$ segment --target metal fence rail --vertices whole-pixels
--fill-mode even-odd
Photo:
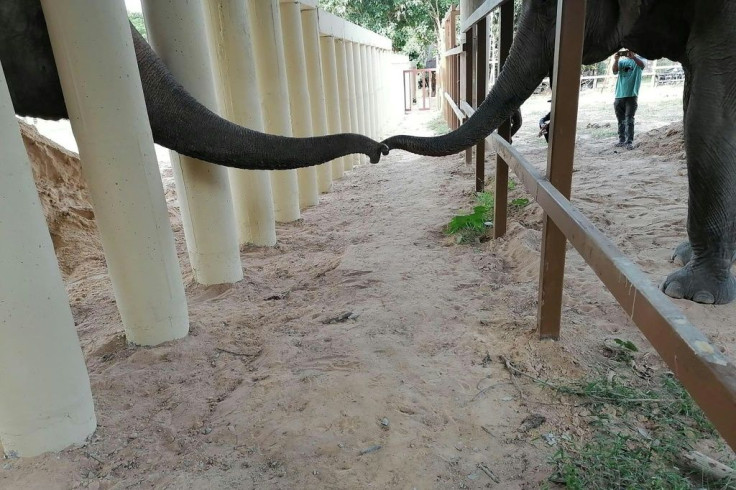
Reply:
[[[687,319],[677,306],[666,296],[586,218],[568,202],[571,190],[586,4],[585,0],[559,0],[558,5],[550,138],[548,153],[547,177],[543,176],[508,143],[508,123],[476,147],[476,191],[484,190],[485,141],[496,149],[497,160],[496,171],[494,237],[504,236],[506,230],[508,169],[509,165],[545,213],[540,271],[538,327],[541,338],[559,338],[566,245],[569,240],[594,271],[692,396],[731,447],[736,449],[736,368],[731,360],[724,357]],[[501,36],[500,47],[502,65],[510,47],[513,34],[513,3],[509,0],[487,0],[460,26],[465,35],[462,53],[456,48],[446,59],[456,57],[457,63],[445,63],[444,88],[463,85],[462,100],[459,91],[446,91],[446,120],[454,119],[457,124],[470,117],[485,97],[488,77],[487,16],[500,7]],[[461,65],[460,58],[464,60],[462,74],[447,68]]]

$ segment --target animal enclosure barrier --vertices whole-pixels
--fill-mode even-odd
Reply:
[[[432,102],[436,95],[436,69],[433,68],[429,69],[412,69],[403,71],[404,103],[404,112],[411,112],[415,103],[419,106],[419,98],[417,95],[417,89],[421,94],[421,105],[416,109],[420,111],[430,110],[432,107]]]
[[[566,244],[570,241],[703,410],[731,448],[736,449],[736,371],[732,360],[727,359],[689,321],[676,305],[666,296],[586,218],[569,201],[571,189],[586,5],[585,0],[558,0],[550,141],[548,155],[547,175],[543,176],[509,144],[508,122],[476,147],[476,191],[483,191],[485,178],[484,173],[485,142],[494,147],[497,155],[495,199],[494,238],[502,237],[506,232],[508,165],[545,212],[543,234],[537,323],[540,338],[559,339]],[[487,50],[487,17],[500,7],[500,45],[502,66],[509,51],[513,34],[513,0],[487,0],[462,22],[463,44],[448,47],[440,76],[446,101],[443,113],[451,128],[472,116],[485,96],[488,65]],[[445,18],[445,35],[453,39],[454,31],[450,32],[454,17],[452,9]],[[465,81],[462,100],[456,96],[462,77]],[[465,67],[462,74],[455,68],[461,64]],[[476,91],[469,88],[474,80]]]
[[[397,82],[401,72],[391,55],[391,40],[319,9],[315,0],[214,0],[206,2],[157,2],[143,0],[149,38],[180,81],[211,110],[251,129],[307,136],[354,131],[378,138],[387,118],[401,118],[398,83],[386,84],[388,72]],[[154,150],[151,130],[128,22],[122,2],[42,0],[42,6],[51,44],[59,63],[59,76],[90,192],[115,298],[129,343],[153,345],[187,336],[189,326],[185,291]],[[7,364],[0,378],[0,445],[8,455],[31,456],[80,442],[96,429],[89,381],[61,278],[31,180],[18,171],[29,167],[19,159],[19,133],[4,75],[0,87],[0,150],[7,165],[0,165],[0,203],[10,198],[11,217],[0,216],[5,231],[15,229],[0,246],[0,358]],[[276,243],[271,172],[233,169],[196,162],[175,167],[179,201],[190,217],[184,217],[188,251],[197,254],[195,279],[204,283],[234,282],[243,277],[238,242],[272,246]],[[342,159],[320,165],[320,191],[329,191],[333,168],[352,168]],[[354,81],[358,68],[366,81],[358,100],[355,83],[346,83],[340,95],[336,73]],[[359,60],[335,62],[335,41],[346,51],[361,53]],[[281,77],[274,83],[258,79],[258,74],[278,63]],[[307,173],[311,195],[308,204],[314,204],[315,179]],[[274,129],[273,116],[282,116],[283,131]],[[268,97],[267,90],[281,88],[280,97]],[[370,116],[358,132],[358,117]],[[287,73],[284,45],[293,70]],[[333,47],[328,61],[323,46]],[[288,36],[274,35],[286,27]],[[259,22],[254,15],[259,14],[269,22]]]

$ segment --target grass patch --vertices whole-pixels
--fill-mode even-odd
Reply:
[[[442,117],[442,113],[438,111],[435,116],[427,125],[428,129],[434,133],[435,135],[444,134],[450,131],[448,126]]]
[[[474,242],[478,240],[485,234],[489,227],[488,223],[492,222],[495,203],[493,194],[488,192],[481,192],[476,194],[477,205],[474,207],[473,212],[469,214],[457,215],[451,219],[445,230],[447,234],[456,235],[458,243]]]
[[[549,389],[570,397],[572,402],[582,410],[581,416],[587,435],[577,440],[568,434],[558,437],[559,443],[551,461],[556,469],[545,488],[552,488],[552,483],[560,484],[570,489],[591,489],[595,488],[660,490],[671,489],[721,489],[736,488],[736,482],[708,482],[704,475],[689,470],[681,464],[683,454],[691,450],[699,440],[719,438],[713,427],[691,397],[673,375],[668,374],[645,380],[633,374],[630,369],[623,369],[624,365],[633,365],[630,359],[622,359],[609,373],[570,384],[546,382],[528,376]],[[633,343],[621,341],[619,345],[632,354],[638,350]],[[507,363],[507,367],[515,373],[522,373]],[[724,463],[734,468],[736,461],[731,460]]]
[[[590,130],[590,134],[592,138],[597,139],[612,139],[618,137],[618,130],[615,128],[610,128],[603,127]]]
[[[495,201],[493,193],[489,192],[476,193],[476,200],[477,204],[471,213],[457,215],[451,219],[445,229],[446,234],[457,235],[457,243],[477,242],[485,235],[492,225],[495,207]],[[526,198],[517,198],[510,202],[510,207],[521,208],[526,206],[531,202]],[[514,190],[517,185],[513,180],[509,180],[508,185],[509,190]]]

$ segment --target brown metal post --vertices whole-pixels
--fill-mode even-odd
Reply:
[[[427,77],[428,73],[426,70],[420,70],[420,74],[422,81],[422,106],[420,110],[427,110],[427,89],[428,81]]]
[[[449,90],[452,99],[456,102],[458,101],[456,88],[457,86],[457,56],[453,55],[448,61],[451,67],[450,73]],[[449,15],[449,37],[450,41],[449,45],[449,49],[455,48],[457,44],[456,39],[456,21],[455,8],[451,7]],[[454,130],[460,126],[454,111],[450,110],[451,120],[452,121],[451,128]]]
[[[508,180],[509,168],[506,162],[497,154],[496,162],[495,197],[494,220],[494,238],[499,238],[505,235],[507,227],[508,187]],[[500,20],[499,70],[502,68],[508,56],[513,39],[513,28],[514,2],[510,1],[502,5],[500,9]],[[498,130],[499,135],[510,142],[510,121],[507,121],[502,124]]]
[[[406,83],[407,73],[406,69],[403,73],[403,86],[404,90],[403,93],[404,103],[404,107],[405,113],[410,112],[411,112],[411,106],[409,105],[407,109],[407,85]]]
[[[552,104],[552,113],[547,174],[549,180],[566,198],[570,198],[574,154],[584,32],[586,1],[560,0],[558,4]],[[540,280],[538,310],[538,327],[540,338],[558,339],[560,330],[562,297],[566,246],[566,237],[549,217],[545,215],[542,242],[542,253],[540,263]]]
[[[448,60],[444,53],[448,52],[448,38],[449,34],[447,16],[443,20],[443,25],[444,37],[442,41],[443,43],[443,54],[441,58],[441,73],[442,97],[441,95],[440,100],[444,120],[449,127],[450,123],[449,116],[449,106],[443,94],[448,91],[448,84],[447,82],[449,78],[448,73],[449,69]]]
[[[464,55],[465,64],[464,69],[464,99],[471,107],[473,103],[473,34],[472,30],[466,33],[465,32]],[[468,166],[473,163],[473,149],[472,147],[465,150],[465,161]]]
[[[488,57],[487,48],[488,42],[487,17],[483,17],[476,25],[474,29],[477,40],[477,48],[475,52],[476,88],[476,98],[474,108],[477,109],[486,96],[488,77]],[[485,185],[485,140],[481,140],[476,147],[476,192],[483,192]]]

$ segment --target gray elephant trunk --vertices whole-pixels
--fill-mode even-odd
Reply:
[[[417,154],[429,156],[443,156],[457,153],[471,147],[488,136],[513,114],[531,95],[547,74],[549,63],[549,50],[540,34],[534,33],[532,29],[519,30],[506,63],[491,91],[472,117],[456,130],[441,136],[431,137],[419,137],[400,135],[391,137],[383,142],[391,149],[401,149]]]
[[[305,167],[321,164],[352,153],[367,154],[373,163],[377,163],[381,155],[389,153],[387,147],[363,135],[348,133],[309,138],[292,138],[261,133],[232,123],[218,116],[196,100],[180,85],[137,31],[131,26],[137,58],[143,84],[144,95],[154,139],[157,143],[184,155],[221,165],[244,169],[281,170]]]

